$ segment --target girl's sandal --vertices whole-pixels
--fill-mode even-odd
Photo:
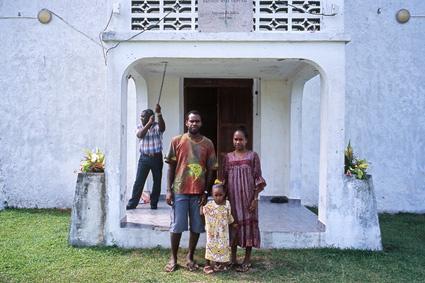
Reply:
[[[217,272],[227,271],[228,270],[228,266],[226,264],[220,263],[221,264],[216,264],[214,267],[214,271]]]
[[[203,272],[206,274],[210,274],[214,273],[214,268],[211,266],[206,266],[203,268]]]

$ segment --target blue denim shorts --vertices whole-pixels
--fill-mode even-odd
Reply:
[[[201,233],[205,232],[204,225],[200,213],[200,207],[199,203],[200,195],[175,194],[171,212],[171,217],[170,232],[175,233],[181,233],[184,231],[188,231],[188,227],[190,224],[190,232]]]

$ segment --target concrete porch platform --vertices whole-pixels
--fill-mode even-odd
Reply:
[[[325,226],[318,220],[316,215],[300,204],[300,200],[290,200],[289,203],[281,204],[276,204],[272,203],[268,200],[261,200],[259,204],[260,229],[262,244],[262,248],[310,248],[323,246]],[[170,244],[169,241],[170,207],[161,199],[157,210],[151,210],[149,204],[140,204],[136,209],[127,211],[127,215],[121,222],[121,226],[122,232],[127,234],[127,241],[122,245],[125,247],[133,247],[144,248],[160,246],[169,248]],[[182,247],[187,247],[187,243],[188,233],[183,233],[181,244]],[[205,235],[202,234],[198,246],[205,246]]]

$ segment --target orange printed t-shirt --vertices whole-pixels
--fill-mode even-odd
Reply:
[[[169,163],[173,163],[176,165],[174,182],[173,183],[173,189],[176,194],[201,194],[205,190],[206,174],[207,170],[216,170],[218,166],[213,143],[207,138],[203,136],[200,141],[196,142],[190,139],[189,135],[186,133],[172,139],[169,152],[165,158],[165,162]]]

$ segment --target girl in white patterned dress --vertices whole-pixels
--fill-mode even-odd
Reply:
[[[220,183],[214,185],[212,191],[213,201],[208,202],[202,209],[202,212],[205,217],[205,225],[207,242],[205,255],[206,261],[206,265],[204,268],[204,272],[208,274],[225,269],[226,264],[230,261],[229,227],[230,224],[235,225],[231,212],[230,202],[226,198],[225,191],[223,185]]]

